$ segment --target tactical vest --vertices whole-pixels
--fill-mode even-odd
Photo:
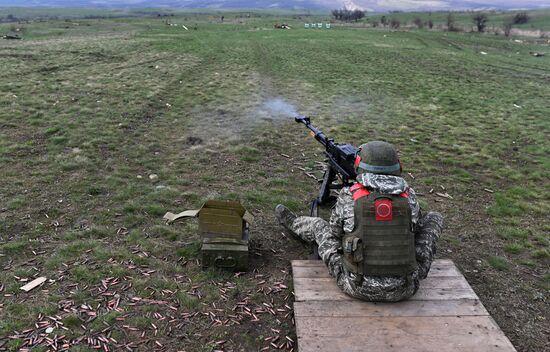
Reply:
[[[394,195],[368,191],[360,184],[356,184],[350,188],[354,201],[354,230],[344,236],[342,245],[344,253],[344,264],[348,271],[358,274],[377,276],[404,276],[414,271],[417,265],[416,261],[414,235],[411,229],[411,210],[408,203],[408,195],[405,191],[399,195]]]

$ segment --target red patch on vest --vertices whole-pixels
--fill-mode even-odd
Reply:
[[[393,218],[392,205],[392,201],[388,199],[383,199],[385,200],[376,200],[375,203],[375,210],[376,220],[379,221],[391,221]]]
[[[361,198],[370,194],[371,193],[360,184],[358,183],[350,187],[350,190],[352,193],[353,200],[356,201]]]
[[[409,194],[408,191],[406,191],[402,193],[401,192],[400,196],[405,198],[409,198]]]

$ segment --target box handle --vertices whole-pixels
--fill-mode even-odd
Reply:
[[[234,268],[236,265],[236,261],[233,257],[229,257],[225,258],[221,256],[217,256],[214,261],[214,265],[219,268]]]

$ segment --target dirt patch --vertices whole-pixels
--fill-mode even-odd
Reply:
[[[550,32],[548,31],[536,30],[528,30],[516,28],[512,28],[510,32],[511,35],[535,38],[550,38]],[[499,32],[501,34],[505,33],[501,29]]]
[[[550,302],[547,297],[547,291],[539,285],[543,274],[533,269],[512,265],[505,271],[500,271],[493,268],[487,262],[488,257],[495,255],[507,256],[502,250],[502,240],[497,236],[495,224],[485,216],[486,208],[491,204],[491,200],[481,201],[470,201],[442,200],[435,196],[428,195],[434,208],[445,215],[445,230],[438,246],[438,258],[452,258],[495,320],[519,351],[541,351],[541,346],[550,347],[547,338],[550,328],[541,326],[541,322],[550,320]]]
[[[190,146],[194,146],[199,145],[203,143],[203,141],[201,138],[192,136],[187,137],[187,138],[185,143]]]

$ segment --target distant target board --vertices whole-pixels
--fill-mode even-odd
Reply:
[[[329,29],[331,28],[331,24],[329,23],[324,23],[326,24],[320,23],[305,23],[304,26],[305,29],[310,29],[310,28],[314,29],[317,28],[321,29],[324,28]]]

